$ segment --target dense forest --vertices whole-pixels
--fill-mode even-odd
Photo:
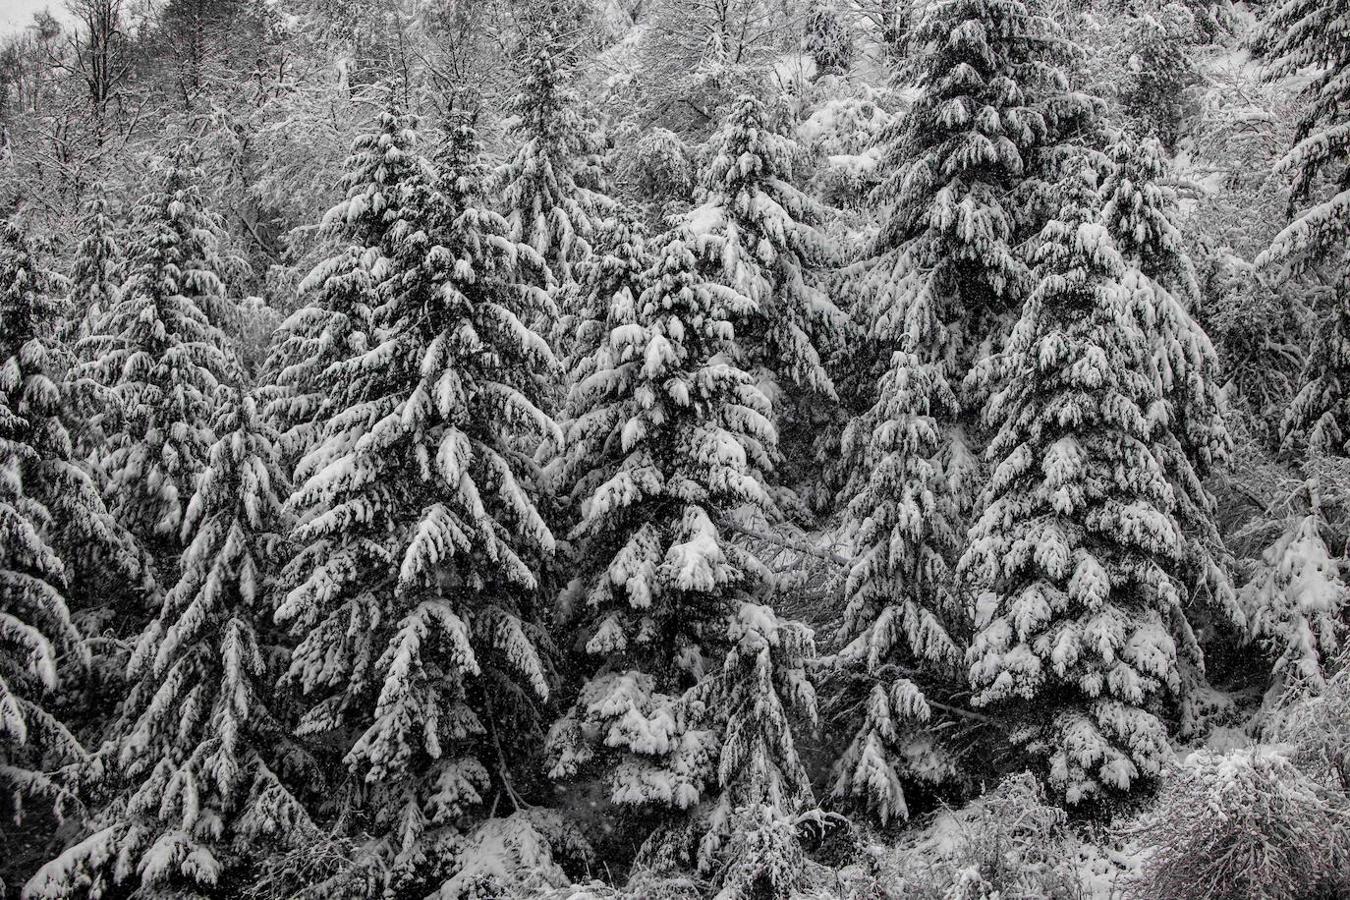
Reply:
[[[0,898],[537,898],[541,900],[1171,898],[1350,897],[1350,32],[1343,0],[68,0],[0,39]]]

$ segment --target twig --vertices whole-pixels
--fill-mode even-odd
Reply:
[[[835,553],[814,547],[804,542],[769,532],[763,532],[740,523],[729,517],[724,517],[719,524],[729,529],[751,538],[815,557],[842,566],[850,566],[853,560]]]

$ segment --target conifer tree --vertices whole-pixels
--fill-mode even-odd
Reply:
[[[1130,115],[1148,131],[1155,132],[1165,145],[1173,146],[1178,138],[1185,101],[1185,91],[1198,77],[1187,53],[1186,35],[1193,26],[1193,17],[1175,2],[1147,6],[1133,21],[1127,40],[1126,82],[1123,86],[1122,99]]]
[[[1295,516],[1281,535],[1263,552],[1261,563],[1252,580],[1241,590],[1252,636],[1266,646],[1275,659],[1267,699],[1268,707],[1281,700],[1288,690],[1320,693],[1325,688],[1329,667],[1345,638],[1344,612],[1350,605],[1350,591],[1340,563],[1332,553],[1325,538],[1329,530],[1315,478],[1299,487],[1309,500],[1307,515]]]
[[[532,315],[549,315],[549,298],[526,282],[528,249],[510,240],[508,223],[484,207],[477,169],[446,166],[433,179],[424,163],[400,169],[402,181],[387,184],[388,220],[404,224],[391,234],[384,276],[375,287],[370,347],[333,370],[336,378],[317,442],[297,466],[297,487],[288,502],[297,515],[299,552],[287,569],[292,587],[276,613],[299,638],[286,679],[308,698],[301,733],[330,736],[353,778],[364,783],[352,813],[375,838],[374,851],[389,890],[425,891],[452,877],[485,805],[522,804],[511,763],[528,753],[532,722],[551,689],[532,598],[539,566],[553,548],[553,538],[534,506],[539,474],[527,450],[542,438],[559,439],[539,400],[556,365],[548,346],[522,323]],[[445,162],[473,157],[462,149],[443,155]],[[466,128],[453,139],[472,141]]]
[[[1162,398],[1147,373],[1148,340],[1132,318],[1120,281],[1126,269],[1094,207],[1099,201],[1086,173],[1068,184],[1060,217],[1046,225],[1035,253],[1040,279],[1005,350],[980,373],[996,382],[987,416],[998,431],[987,452],[994,469],[959,567],[976,588],[974,636],[968,655],[974,704],[995,707],[1016,716],[1015,740],[1045,765],[1050,783],[1071,805],[1157,776],[1168,752],[1167,734],[1154,709],[1181,685],[1172,626],[1181,614],[1180,586],[1173,579],[1184,550],[1170,487],[1161,464],[1149,413]]]
[[[518,90],[508,103],[519,148],[496,172],[502,207],[513,240],[529,246],[545,260],[556,283],[569,284],[575,279],[574,266],[590,252],[590,243],[597,221],[613,204],[600,190],[597,125],[577,112],[578,98],[569,85],[573,76],[566,15],[555,1],[531,6],[515,56],[520,78]]]
[[[58,690],[90,665],[89,651],[72,621],[66,568],[56,536],[96,524],[85,519],[67,521],[59,517],[69,513],[102,512],[89,485],[71,462],[61,423],[54,415],[60,404],[58,372],[54,367],[59,350],[52,341],[56,307],[51,296],[56,279],[39,265],[23,231],[13,221],[0,222],[0,777],[8,820],[23,829],[25,801],[33,800],[60,808],[72,800],[71,781],[56,769],[85,759],[83,746],[53,712],[52,700]],[[14,851],[8,824],[0,833],[0,853]],[[94,501],[93,509],[80,509],[74,498],[62,498],[61,490],[76,490],[79,500]],[[64,501],[67,506],[53,508],[52,501]]]
[[[27,886],[28,898],[98,896],[139,881],[141,892],[220,896],[255,867],[259,856],[313,837],[315,828],[288,783],[310,766],[278,717],[273,698],[277,654],[267,645],[271,583],[286,527],[278,495],[287,484],[276,466],[275,435],[258,414],[253,397],[230,393],[218,410],[214,430],[218,435],[183,520],[185,550],[179,580],[165,596],[159,615],[140,638],[128,672],[134,682],[117,746],[119,777],[130,789],[96,817],[96,831],[43,868]]]
[[[325,214],[320,228],[334,247],[333,254],[318,263],[300,284],[299,293],[304,302],[283,324],[267,367],[276,373],[276,389],[267,409],[283,432],[283,452],[289,458],[297,458],[312,446],[318,426],[342,400],[332,393],[339,383],[341,365],[368,350],[376,288],[387,274],[397,235],[408,227],[406,199],[399,195],[419,173],[409,117],[382,110],[370,130],[354,139],[343,182],[346,197]]]
[[[816,67],[815,78],[830,74],[842,74],[848,70],[855,54],[854,39],[849,26],[832,6],[813,0],[807,13],[804,25],[804,48],[814,61]]]
[[[1046,188],[1042,160],[1078,117],[1091,109],[1086,97],[1066,93],[1064,78],[1045,49],[1056,30],[1051,22],[1032,14],[1021,1],[990,4],[980,0],[943,0],[923,6],[913,36],[923,55],[916,63],[921,94],[913,107],[882,134],[883,162],[891,170],[873,198],[889,212],[874,242],[866,287],[874,292],[872,319],[895,334],[903,334],[901,323],[933,316],[947,327],[944,345],[930,351],[957,375],[1006,329],[1030,286],[1026,269],[1015,248],[1037,230]]]
[[[1350,10],[1338,0],[1286,0],[1265,20],[1260,38],[1269,59],[1264,75],[1272,80],[1307,71],[1312,73],[1302,88],[1303,112],[1295,131],[1295,144],[1277,166],[1281,171],[1292,175],[1291,210],[1300,202],[1308,202],[1322,185],[1329,189],[1327,198],[1301,210],[1258,259],[1257,265],[1279,265],[1295,276],[1319,261],[1342,273],[1350,266],[1350,253],[1343,239],[1350,222],[1350,190],[1341,173],[1341,164],[1350,150],[1350,42],[1344,38],[1350,23]]]
[[[1300,203],[1305,205],[1256,260],[1256,265],[1279,269],[1285,276],[1296,277],[1316,268],[1335,286],[1302,376],[1302,386],[1283,423],[1285,445],[1295,449],[1305,444],[1321,452],[1350,455],[1350,414],[1344,389],[1350,342],[1350,255],[1344,236],[1350,229],[1350,186],[1345,182],[1343,162],[1350,150],[1350,43],[1345,36],[1350,25],[1350,9],[1336,0],[1286,0],[1264,23],[1260,41],[1270,59],[1265,75],[1271,79],[1312,72],[1301,91],[1305,109],[1296,127],[1294,145],[1279,164],[1279,169],[1292,175],[1291,212]]]
[[[608,338],[609,311],[619,294],[627,294],[627,303],[632,304],[642,292],[642,276],[649,266],[648,251],[643,231],[637,223],[620,216],[599,221],[594,236],[594,253],[577,267],[578,281],[569,290],[570,298],[564,298],[559,319],[559,331],[573,336],[562,364],[570,385],[584,380],[593,370],[597,350]]]
[[[844,316],[822,289],[823,269],[832,264],[835,255],[818,227],[824,214],[818,204],[792,184],[794,162],[800,151],[792,140],[773,131],[762,103],[750,95],[737,99],[709,143],[707,160],[700,177],[700,202],[686,217],[684,225],[708,277],[732,288],[753,301],[752,313],[735,323],[739,345],[745,354],[742,366],[759,381],[773,405],[783,456],[778,465],[781,480],[790,486],[802,485],[818,476],[822,453],[813,451],[837,401],[835,386],[821,359],[821,351],[840,334]]]
[[[14,367],[13,410],[24,423],[13,437],[27,448],[22,474],[25,494],[46,512],[43,536],[62,564],[59,590],[78,629],[89,634],[107,631],[121,636],[136,632],[144,623],[144,603],[158,594],[154,575],[135,539],[107,509],[97,482],[88,470],[81,441],[94,437],[87,425],[88,393],[77,377],[78,363],[66,339],[67,324],[54,291],[71,297],[73,288],[40,265],[21,228],[5,222],[4,263],[0,284],[9,285],[8,341],[4,356]],[[104,720],[98,689],[106,686],[120,688],[125,659],[118,651],[92,655],[90,676],[84,683],[88,705],[78,708],[93,734]]]
[[[1350,273],[1335,287],[1333,305],[1326,328],[1316,335],[1302,375],[1302,385],[1290,405],[1281,423],[1284,445],[1290,449],[1304,447],[1315,453],[1350,458]]]
[[[607,770],[612,801],[654,811],[694,810],[701,865],[711,866],[738,816],[782,818],[810,801],[810,789],[798,760],[787,711],[814,716],[814,696],[801,668],[811,652],[810,631],[754,603],[767,574],[753,556],[724,537],[720,523],[738,507],[770,507],[763,481],[776,440],[767,399],[736,361],[739,356],[733,324],[754,308],[748,297],[699,276],[695,257],[677,231],[664,241],[639,297],[622,290],[611,295],[606,337],[568,400],[572,414],[559,482],[569,489],[581,519],[571,535],[578,574],[563,594],[562,609],[569,615],[590,674],[577,701],[549,736],[558,778]],[[648,844],[647,862],[654,864],[671,833],[658,831]]]
[[[951,690],[964,680],[959,676],[962,652],[957,633],[963,614],[956,595],[953,567],[960,548],[959,517],[944,472],[939,421],[952,413],[957,401],[937,365],[924,365],[917,354],[931,332],[922,329],[904,341],[879,385],[878,404],[851,424],[845,435],[845,451],[863,460],[870,477],[846,511],[856,531],[855,554],[842,586],[846,605],[839,637],[842,648],[833,656],[839,693],[834,702],[854,730],[850,744],[834,765],[833,795],[866,808],[884,824],[895,818],[908,818],[904,781],[935,784],[954,775],[953,761],[933,737],[925,689]]]
[[[95,344],[87,339],[99,333],[104,317],[120,296],[123,260],[115,223],[111,219],[105,185],[99,183],[94,186],[82,209],[81,235],[72,264],[65,314],[68,318],[65,338],[81,355],[83,364],[92,362]],[[81,458],[96,458],[107,439],[100,429],[99,402],[86,391],[76,401],[85,413],[73,433]]]
[[[1151,352],[1142,360],[1163,404],[1155,418],[1155,440],[1171,488],[1185,549],[1180,567],[1171,574],[1185,590],[1187,616],[1174,622],[1184,672],[1183,720],[1192,727],[1191,691],[1201,680],[1204,662],[1192,625],[1214,621],[1241,628],[1245,619],[1230,577],[1233,564],[1216,521],[1216,504],[1203,480],[1227,461],[1231,449],[1217,355],[1207,336],[1190,315],[1200,296],[1194,268],[1173,220],[1177,214],[1175,192],[1163,183],[1164,167],[1160,142],[1154,137],[1139,141],[1124,133],[1109,148],[1113,167],[1104,185],[1103,224],[1127,266],[1121,282]]]
[[[771,399],[792,385],[833,399],[834,387],[818,356],[817,341],[838,324],[839,310],[818,286],[817,268],[828,264],[833,256],[823,235],[816,227],[823,213],[816,202],[791,184],[793,161],[798,152],[792,140],[772,131],[762,104],[752,96],[742,96],[735,103],[709,145],[708,160],[701,174],[701,202],[689,214],[685,223],[693,245],[706,262],[708,275],[753,301],[753,313],[737,325],[738,341],[746,354],[745,369],[765,381]]]
[[[72,266],[66,313],[76,325],[72,333],[80,339],[98,333],[103,315],[114,306],[120,293],[121,251],[116,238],[116,226],[112,219],[105,186],[101,182],[94,185],[82,209],[81,237]]]
[[[959,391],[971,366],[1000,345],[1032,284],[1018,248],[1038,232],[1049,213],[1046,197],[1058,146],[1093,108],[1087,98],[1068,92],[1051,49],[1057,28],[1019,1],[992,3],[976,0],[943,0],[922,5],[911,38],[920,52],[913,64],[921,94],[913,106],[881,134],[882,163],[889,171],[872,200],[887,211],[870,249],[871,258],[858,293],[869,299],[862,311],[879,365],[884,368],[908,331],[924,329],[929,340],[917,349],[922,364],[938,366],[941,377]],[[978,444],[976,399],[958,396],[958,406],[940,425],[951,470],[947,475],[964,507],[976,487],[970,444]]]
[[[136,205],[128,251],[127,276],[97,333],[88,338],[81,354],[89,361],[84,369],[105,389],[107,409],[96,421],[108,440],[99,460],[109,479],[110,504],[121,522],[141,541],[164,571],[171,570],[182,547],[180,535],[184,512],[212,443],[212,397],[234,366],[226,337],[212,317],[224,309],[224,288],[219,277],[219,222],[206,206],[201,191],[202,171],[192,165],[190,150],[182,147],[172,159],[155,161],[155,185]]]

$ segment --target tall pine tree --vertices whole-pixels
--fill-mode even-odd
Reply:
[[[976,631],[968,655],[975,704],[1000,709],[1012,718],[1014,739],[1045,767],[1051,785],[1071,804],[1130,788],[1159,773],[1170,749],[1157,706],[1181,686],[1172,624],[1181,614],[1181,587],[1173,578],[1185,550],[1149,412],[1162,400],[1148,370],[1149,341],[1132,317],[1120,282],[1126,269],[1105,228],[1097,224],[1099,200],[1087,170],[1068,184],[1060,216],[1045,227],[1036,250],[1039,280],[1005,349],[982,372],[997,385],[986,416],[998,431],[987,452],[994,470],[960,568],[977,590],[974,606]]]
[[[737,324],[738,342],[746,355],[745,368],[762,381],[772,401],[792,386],[833,398],[834,386],[820,359],[817,342],[838,325],[839,311],[819,286],[820,269],[830,264],[833,254],[825,237],[817,227],[823,214],[817,203],[792,184],[793,164],[799,152],[792,140],[773,131],[761,101],[745,95],[733,104],[725,120],[710,140],[701,178],[701,201],[685,218],[690,243],[707,263],[707,276],[737,291],[753,302],[752,313]]]
[[[571,42],[576,37],[568,31],[567,3],[545,2],[530,5],[524,20],[521,41],[515,53],[520,78],[518,90],[508,103],[519,147],[513,157],[498,168],[495,176],[501,195],[501,207],[508,222],[512,239],[529,246],[544,259],[558,285],[575,281],[574,266],[590,252],[590,241],[598,220],[613,204],[602,192],[599,178],[597,125],[578,113],[578,98],[570,86],[573,67]]]
[[[117,779],[130,787],[95,818],[96,831],[43,868],[25,890],[28,897],[95,897],[138,882],[141,893],[222,896],[255,871],[261,856],[315,837],[315,827],[289,785],[300,776],[312,778],[311,764],[277,716],[274,688],[278,654],[267,643],[273,579],[286,524],[278,495],[287,485],[276,464],[275,435],[258,413],[254,399],[231,391],[218,412],[214,430],[218,435],[182,523],[185,547],[179,580],[167,594],[157,618],[142,635],[129,668],[134,684],[119,735]]]
[[[424,163],[400,168],[401,178],[381,188],[389,219],[401,223],[390,235],[384,276],[375,287],[370,346],[332,369],[335,380],[316,444],[301,460],[289,506],[299,516],[295,537],[302,547],[288,568],[292,587],[276,613],[299,638],[286,679],[309,698],[300,732],[329,737],[354,779],[364,784],[350,805],[351,820],[374,836],[373,852],[389,890],[425,892],[454,877],[474,845],[471,831],[486,809],[525,802],[513,779],[519,758],[528,756],[539,704],[550,696],[550,677],[533,600],[537,570],[555,542],[534,506],[539,474],[528,450],[543,437],[558,438],[539,401],[556,364],[547,345],[522,322],[548,313],[548,297],[526,283],[528,249],[510,240],[508,223],[484,207],[476,167],[458,171],[450,164],[433,178]],[[449,151],[443,160],[465,160],[471,154]],[[410,122],[407,146],[415,153]]]
[[[884,824],[909,815],[904,782],[933,785],[954,776],[953,760],[935,737],[926,691],[936,689],[949,695],[962,685],[960,628],[964,615],[956,593],[954,564],[960,548],[960,524],[945,471],[939,422],[951,415],[957,400],[936,365],[922,363],[918,354],[929,332],[921,329],[905,341],[879,385],[879,402],[850,425],[845,435],[845,451],[865,461],[868,480],[846,510],[856,533],[854,558],[843,580],[844,617],[839,636],[842,647],[834,656],[836,693],[831,704],[853,730],[852,740],[834,766],[833,795],[866,808]]]
[[[341,365],[369,349],[376,288],[389,271],[396,236],[409,227],[406,206],[398,194],[410,180],[420,176],[409,118],[387,110],[378,114],[371,130],[354,138],[343,182],[346,197],[325,214],[320,228],[333,246],[333,253],[315,265],[298,287],[303,302],[281,327],[267,367],[276,373],[276,385],[267,410],[283,433],[283,451],[288,458],[297,458],[313,446],[319,426],[342,400],[334,392],[339,383]]]
[[[1350,370],[1350,255],[1344,236],[1350,229],[1350,186],[1346,180],[1344,160],[1350,151],[1350,45],[1345,36],[1350,26],[1350,9],[1336,0],[1286,0],[1264,23],[1261,41],[1270,60],[1266,73],[1271,79],[1312,72],[1301,91],[1306,106],[1295,131],[1295,144],[1278,165],[1293,177],[1290,205],[1305,204],[1256,261],[1258,266],[1278,267],[1288,276],[1298,276],[1315,267],[1330,273],[1330,301],[1302,377],[1302,388],[1283,421],[1285,441],[1291,448],[1306,445],[1321,452],[1350,456],[1350,410],[1344,389]]]
[[[1190,314],[1200,296],[1194,269],[1174,222],[1178,209],[1174,191],[1163,183],[1165,172],[1160,142],[1152,137],[1139,141],[1124,133],[1109,148],[1113,166],[1104,185],[1103,224],[1127,266],[1121,282],[1151,352],[1142,359],[1163,403],[1155,415],[1156,441],[1176,505],[1175,512],[1187,550],[1173,576],[1186,590],[1186,616],[1174,622],[1182,656],[1184,676],[1183,715],[1187,728],[1194,725],[1193,691],[1203,676],[1203,657],[1193,626],[1221,625],[1241,628],[1245,618],[1229,575],[1234,564],[1216,522],[1216,503],[1203,481],[1227,460],[1231,449],[1218,358],[1209,339]]]
[[[213,441],[211,426],[215,390],[235,368],[226,337],[212,317],[223,312],[225,296],[217,250],[221,224],[207,206],[201,192],[202,172],[191,163],[191,151],[183,146],[172,158],[155,161],[155,186],[137,202],[128,249],[127,275],[117,298],[84,348],[85,370],[105,389],[106,407],[96,423],[108,440],[99,460],[109,480],[110,503],[120,520],[149,550],[162,572],[171,572],[182,549],[181,530],[184,513]]]
[[[834,421],[838,394],[821,359],[823,349],[838,341],[844,316],[822,288],[825,270],[834,264],[835,253],[819,226],[824,216],[820,205],[792,183],[794,164],[801,153],[792,140],[775,132],[762,103],[750,95],[737,99],[710,141],[700,180],[699,204],[684,218],[689,242],[699,256],[707,277],[733,288],[753,302],[751,313],[736,322],[738,343],[745,355],[742,366],[757,379],[772,403],[783,454],[776,467],[782,484],[809,489],[829,460],[827,448],[838,439]]]
[[[741,816],[778,821],[810,803],[810,788],[796,754],[788,710],[813,718],[815,697],[803,673],[804,660],[812,654],[810,631],[755,603],[768,575],[755,557],[726,538],[721,522],[738,507],[771,507],[763,481],[776,440],[768,400],[742,368],[733,324],[754,309],[748,297],[699,276],[696,257],[676,232],[662,246],[638,296],[628,289],[611,295],[606,335],[568,401],[572,412],[560,478],[581,515],[572,537],[577,576],[564,592],[562,606],[590,674],[575,704],[550,735],[555,777],[605,776],[613,802],[649,811],[672,827],[680,810],[692,811],[697,853],[682,828],[656,830],[641,857],[648,866],[689,854],[705,867],[727,858],[731,883],[755,881],[741,866],[764,845],[737,844],[730,859],[720,852]],[[792,857],[794,841],[774,852]]]
[[[7,824],[0,832],[0,852],[17,854],[27,800],[59,810],[73,799],[73,779],[59,769],[84,760],[86,750],[56,715],[53,701],[61,688],[82,677],[90,662],[89,651],[73,622],[68,598],[69,578],[57,537],[95,524],[102,505],[70,458],[70,446],[58,414],[61,402],[58,351],[54,344],[56,278],[39,264],[24,232],[13,221],[0,222],[0,774]]]

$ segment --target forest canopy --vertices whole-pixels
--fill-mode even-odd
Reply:
[[[1338,0],[65,0],[0,39],[0,898],[835,898],[1312,898],[1350,896],[1350,5]]]

